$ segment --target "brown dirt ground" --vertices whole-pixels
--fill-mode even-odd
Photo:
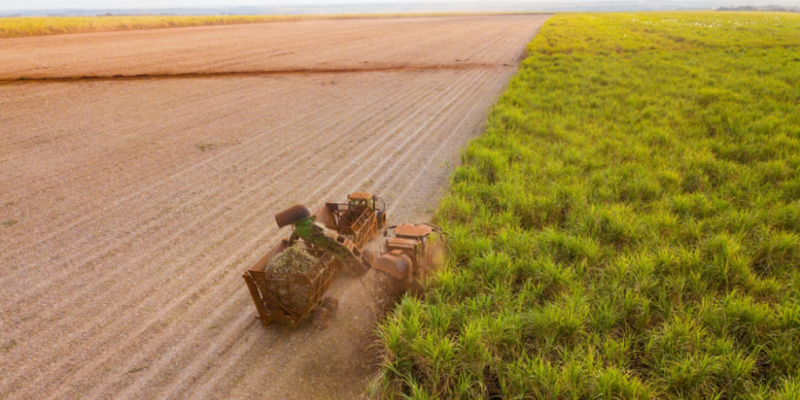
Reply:
[[[2,40],[3,67],[0,79],[99,77],[204,73],[212,76],[182,79],[130,79],[0,82],[0,399],[115,398],[356,398],[375,371],[380,355],[372,336],[379,312],[372,302],[383,299],[371,280],[338,280],[331,292],[340,299],[340,312],[322,332],[308,324],[261,326],[240,274],[288,231],[276,229],[272,214],[296,202],[315,208],[325,200],[340,200],[353,190],[369,190],[388,199],[390,223],[426,221],[459,156],[459,148],[481,131],[487,111],[506,83],[546,16],[494,16],[484,17],[320,21],[53,36]],[[243,71],[265,73],[298,69],[358,70],[346,73],[235,75]],[[375,71],[375,64],[396,71]]]

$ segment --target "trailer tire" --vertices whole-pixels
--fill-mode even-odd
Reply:
[[[318,329],[323,330],[327,328],[331,314],[331,313],[327,308],[323,307],[318,307],[313,311],[312,318],[312,322],[314,326]]]
[[[367,260],[371,267],[373,265],[377,257],[378,256],[374,253],[376,252],[371,249],[366,249],[362,250],[362,257],[366,260]]]
[[[327,297],[323,299],[322,306],[323,307],[329,311],[331,317],[335,316],[337,314],[339,307],[339,303],[338,298],[332,297]]]

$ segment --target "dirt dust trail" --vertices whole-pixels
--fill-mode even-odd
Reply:
[[[373,301],[385,301],[371,273],[364,282],[342,278],[331,290],[340,300],[340,311],[327,330],[319,331],[308,324],[261,326],[241,277],[242,272],[288,231],[275,228],[273,214],[296,202],[315,206],[361,188],[383,195],[390,206],[389,222],[422,221],[429,217],[465,142],[480,133],[488,109],[504,87],[545,16],[496,16],[484,17],[322,21],[55,36],[0,40],[4,64],[0,79],[97,76],[104,79],[1,83],[0,91],[0,399],[115,398],[357,398],[380,360],[371,335],[380,313]],[[317,72],[246,74],[240,72],[310,69]],[[118,79],[141,74],[161,74],[160,79]],[[172,80],[169,74],[212,74]]]

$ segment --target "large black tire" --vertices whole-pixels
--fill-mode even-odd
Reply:
[[[387,214],[385,210],[378,210],[376,215],[377,223],[377,227],[379,230],[384,228],[386,226]]]
[[[312,313],[311,317],[313,325],[318,329],[323,330],[327,328],[331,315],[330,311],[326,308],[322,307],[316,307]]]
[[[275,214],[275,219],[277,224],[279,228],[292,224],[310,217],[311,215],[310,210],[302,204],[297,204],[279,213]]]
[[[366,249],[362,250],[362,258],[364,258],[370,265],[371,266],[375,261],[377,257],[378,256],[374,253],[376,252],[371,249]]]
[[[338,298],[332,297],[325,297],[322,302],[322,307],[326,308],[329,312],[330,313],[330,317],[334,317],[337,313],[339,308],[339,303]]]

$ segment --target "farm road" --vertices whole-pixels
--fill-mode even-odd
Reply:
[[[341,299],[340,311],[327,330],[319,331],[306,324],[262,327],[240,274],[288,231],[276,229],[272,214],[296,202],[316,206],[360,189],[382,194],[390,205],[389,223],[426,220],[465,142],[479,133],[490,106],[501,92],[546,16],[490,16],[480,17],[318,21],[85,34],[0,40],[3,68],[0,75],[0,127],[0,399],[271,398],[357,398],[380,358],[371,337],[379,312],[372,302],[382,298],[370,281],[340,280],[332,290]],[[170,75],[206,74],[185,79],[168,79]],[[23,76],[37,81],[10,82]]]

